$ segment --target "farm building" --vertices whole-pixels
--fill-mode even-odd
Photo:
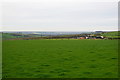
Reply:
[[[86,37],[81,37],[78,39],[86,39]]]

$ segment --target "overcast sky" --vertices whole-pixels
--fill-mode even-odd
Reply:
[[[38,1],[32,0],[27,1],[23,0],[17,0],[19,1],[11,0],[4,0],[6,1],[2,2],[2,30],[8,31],[6,30],[12,30],[16,31],[21,30],[28,31],[26,30],[41,31],[86,31],[105,30],[117,30],[118,28],[118,6],[118,2],[114,0],[104,1],[104,2],[99,0],[98,2],[93,0],[94,1],[89,1],[71,0],[36,0]]]

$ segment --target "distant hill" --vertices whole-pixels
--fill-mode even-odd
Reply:
[[[110,38],[120,38],[120,31],[113,31],[111,32],[106,32],[101,34],[102,36]]]
[[[5,32],[5,34],[3,31],[2,35],[2,39],[4,40],[13,39],[21,39],[19,38],[26,39],[36,39],[40,38],[38,39],[49,38],[47,39],[52,38],[75,38],[79,37],[83,36],[81,37],[87,36],[91,34],[93,34],[97,36],[103,36],[109,39],[112,39],[110,38],[115,39],[120,39],[120,31],[112,31],[110,32],[102,32],[95,34],[97,33],[93,33],[87,32],[89,33],[83,33],[85,34],[78,32],[70,32],[72,33],[68,32],[70,33],[66,32],[62,32],[64,33],[58,32],[54,32],[48,33],[50,32],[46,32],[42,33],[44,32],[30,33],[29,31],[29,35],[26,31],[26,33],[24,32],[13,32],[15,33],[7,32],[9,33]]]
[[[36,34],[37,35],[32,34],[28,34],[16,33],[2,33],[2,39],[9,39],[20,38],[33,37],[40,37],[42,35],[38,35]]]
[[[10,33],[3,33],[2,36],[3,39],[9,39],[13,38],[24,37],[22,35],[16,36],[14,34]]]
[[[71,35],[69,36],[73,35],[72,36],[77,34],[88,33],[92,33],[90,32],[36,32],[32,31],[34,32],[28,32],[30,31],[26,32],[28,31],[24,32],[3,32],[2,35],[2,39],[9,39],[20,38],[24,38],[37,37],[43,37],[56,36],[66,36]]]

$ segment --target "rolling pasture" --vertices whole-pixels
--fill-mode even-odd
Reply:
[[[2,45],[3,53],[3,75],[2,73],[3,78],[117,78],[118,74],[118,41],[116,40],[5,40],[7,41],[3,41],[3,47]]]

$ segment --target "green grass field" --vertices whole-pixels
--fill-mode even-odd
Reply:
[[[120,38],[120,31],[112,31],[114,32],[109,32],[102,34],[101,35],[105,37],[112,38]]]
[[[3,78],[117,78],[118,76],[118,44],[117,40],[13,40],[9,41],[5,40],[7,41],[3,41],[3,74]]]

